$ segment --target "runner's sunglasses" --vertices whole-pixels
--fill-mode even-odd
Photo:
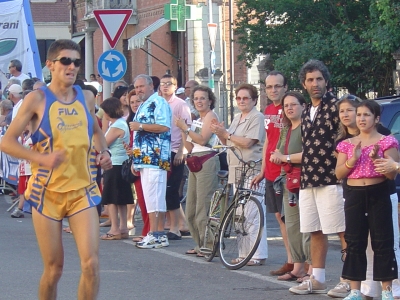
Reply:
[[[53,62],[58,61],[63,65],[68,66],[72,64],[70,63],[74,63],[75,67],[79,67],[82,63],[82,60],[80,59],[72,59],[68,57],[63,57],[55,59],[54,58]]]

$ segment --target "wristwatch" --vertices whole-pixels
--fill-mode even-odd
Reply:
[[[139,126],[139,131],[143,131],[143,125],[141,122]]]
[[[231,139],[232,134],[229,134],[228,137],[229,142]]]
[[[104,152],[108,152],[108,153],[111,158],[112,155],[110,149],[107,148],[107,149],[102,150],[98,153],[103,154]]]
[[[187,135],[189,135],[189,133],[191,130],[191,129],[189,126],[186,131],[183,132]]]
[[[287,163],[291,163],[290,155],[287,155],[286,159]]]

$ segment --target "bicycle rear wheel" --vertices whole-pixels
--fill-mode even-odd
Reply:
[[[224,217],[221,226],[219,238],[219,249],[220,259],[223,265],[229,269],[234,270],[241,268],[249,261],[255,252],[261,240],[262,230],[264,230],[264,213],[260,202],[254,197],[250,197],[247,199],[243,197],[231,205]]]

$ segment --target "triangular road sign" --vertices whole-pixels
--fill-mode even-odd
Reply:
[[[118,41],[127,24],[132,13],[132,9],[107,9],[105,10],[94,10],[93,12],[96,19],[104,35],[112,48],[114,48]]]

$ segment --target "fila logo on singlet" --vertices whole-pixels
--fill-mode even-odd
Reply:
[[[78,115],[78,113],[75,109],[75,108],[70,109],[68,108],[59,108],[58,111],[59,116],[62,115]]]

